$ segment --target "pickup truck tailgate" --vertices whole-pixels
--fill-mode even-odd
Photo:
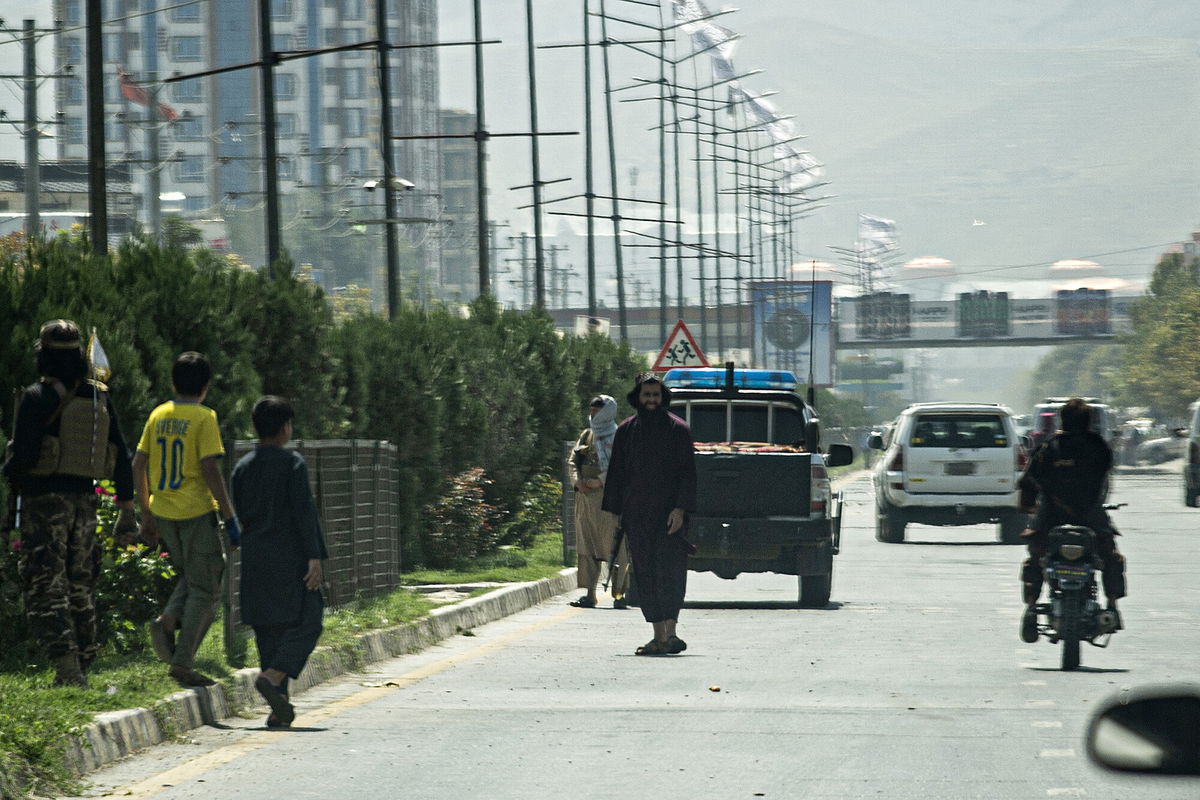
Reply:
[[[727,518],[763,518],[773,516],[808,516],[810,512],[811,480],[811,455],[807,453],[740,453],[696,452],[697,483],[697,510],[695,516]]]

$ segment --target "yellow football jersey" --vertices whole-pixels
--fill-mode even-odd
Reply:
[[[194,518],[216,509],[217,505],[201,474],[201,460],[211,456],[224,456],[216,412],[202,404],[170,401],[156,407],[145,425],[137,450],[148,455],[152,514],[166,519],[181,520]]]

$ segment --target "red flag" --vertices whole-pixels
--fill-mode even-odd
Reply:
[[[151,101],[147,92],[133,81],[130,75],[122,68],[118,67],[118,76],[120,84],[120,92],[123,97],[137,104],[150,107]]]
[[[118,67],[118,75],[121,95],[128,100],[137,104],[148,107],[152,105],[152,99],[148,92],[136,83],[128,73],[122,68]],[[157,109],[160,116],[167,121],[172,121],[180,117],[179,113],[165,103],[156,103]]]

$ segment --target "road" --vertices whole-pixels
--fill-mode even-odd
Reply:
[[[1178,474],[1120,475],[1111,500],[1130,504],[1117,513],[1132,595],[1123,605],[1126,628],[1105,651],[1085,646],[1080,671],[1060,673],[1058,647],[1019,642],[1018,548],[996,544],[994,527],[942,528],[911,526],[908,544],[886,545],[874,541],[871,490],[865,476],[849,482],[842,554],[837,559],[832,604],[822,611],[795,608],[795,578],[745,575],[732,582],[693,573],[679,631],[691,647],[679,657],[638,658],[631,652],[650,635],[637,610],[573,609],[564,596],[426,651],[375,665],[369,673],[326,684],[298,698],[298,730],[284,733],[261,730],[262,716],[200,731],[95,774],[93,795],[172,798],[529,798],[533,797],[638,798],[1039,798],[1070,797],[1168,800],[1200,797],[1199,779],[1135,778],[1105,772],[1087,762],[1081,733],[1100,699],[1145,683],[1198,680],[1200,582],[1196,578],[1200,512],[1183,507]]]

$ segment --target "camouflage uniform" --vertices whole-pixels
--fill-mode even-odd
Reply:
[[[100,573],[101,551],[96,540],[98,498],[95,494],[49,493],[26,498],[22,512],[20,569],[24,584],[25,610],[33,633],[50,659],[76,653],[84,667],[94,659],[97,649],[97,631],[94,589]]]

